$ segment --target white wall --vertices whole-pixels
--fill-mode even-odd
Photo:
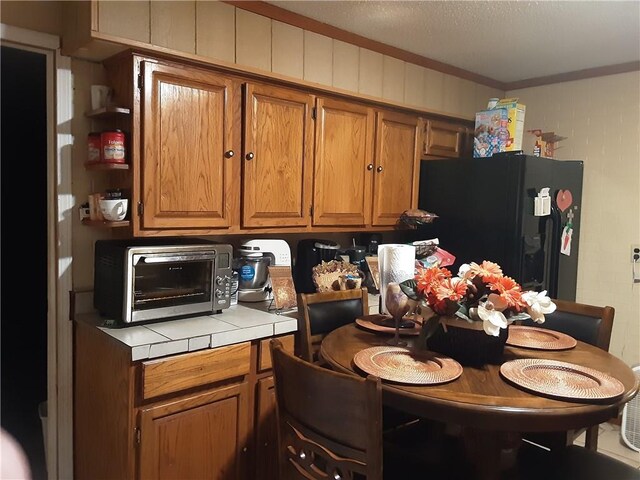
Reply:
[[[611,305],[616,309],[610,352],[622,358],[630,365],[640,364],[640,283],[632,284],[631,244],[640,244],[640,72],[628,73],[517,90],[507,92],[507,97],[518,97],[526,106],[525,129],[544,129],[569,138],[560,142],[555,158],[584,160],[584,176],[577,292],[577,301],[595,305]],[[524,152],[532,153],[534,137],[525,133]]]

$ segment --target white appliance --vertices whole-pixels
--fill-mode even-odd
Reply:
[[[622,415],[621,436],[627,446],[635,451],[640,452],[640,395],[636,395],[632,400],[625,404]],[[640,379],[640,365],[637,365],[632,368],[636,376]]]
[[[240,256],[237,260],[237,264],[239,276],[238,302],[254,303],[273,299],[270,279],[266,271],[266,265],[291,267],[291,252],[288,243],[281,239],[254,239],[242,243],[238,250]]]

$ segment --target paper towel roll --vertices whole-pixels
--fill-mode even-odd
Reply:
[[[414,277],[415,267],[415,246],[402,244],[383,244],[378,246],[378,255],[380,286],[380,297],[379,301],[381,313],[390,314],[385,306],[386,285],[391,282],[400,283]]]

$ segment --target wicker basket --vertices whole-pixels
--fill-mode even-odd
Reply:
[[[482,328],[482,322],[469,323],[463,320],[452,318],[441,318],[440,323],[435,333],[427,339],[426,344],[428,350],[443,354],[456,360],[463,365],[476,366],[487,364],[501,364],[503,360],[503,353],[505,344],[508,337],[508,329],[501,329],[498,337],[486,334]]]

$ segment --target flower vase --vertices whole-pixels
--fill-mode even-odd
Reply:
[[[495,337],[484,332],[481,321],[468,322],[459,318],[442,316],[435,333],[426,340],[426,349],[451,357],[463,365],[472,366],[480,366],[486,364],[502,364],[504,348],[508,335],[508,329],[500,329],[499,336]]]

